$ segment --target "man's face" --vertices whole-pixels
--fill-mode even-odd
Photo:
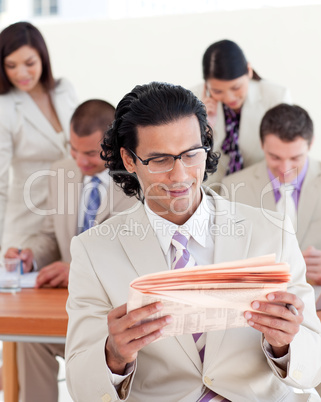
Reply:
[[[101,146],[100,146],[102,139],[103,135],[102,131],[98,130],[87,136],[80,137],[74,132],[72,126],[70,130],[70,135],[71,155],[75,160],[83,175],[93,176],[98,173],[103,171],[105,168],[105,162],[100,158]]]
[[[264,139],[264,143],[261,145],[264,152],[267,165],[275,177],[278,177],[281,183],[290,183],[296,178],[303,168],[307,159],[310,147],[307,141],[301,137],[297,137],[294,141],[288,142],[283,141],[273,134],[268,134]]]
[[[166,219],[179,225],[185,223],[188,219],[196,210],[201,200],[201,195],[200,186],[204,177],[205,161],[197,166],[189,167],[185,167],[179,159],[176,160],[172,171],[161,173],[150,173],[147,166],[143,165],[137,158],[135,164],[130,154],[122,147],[121,153],[125,167],[130,173],[135,172],[138,178],[146,200],[152,211]],[[184,151],[202,146],[200,127],[196,115],[192,116],[181,118],[168,124],[157,126],[137,127],[138,143],[135,153],[143,160],[164,154],[177,155]]]

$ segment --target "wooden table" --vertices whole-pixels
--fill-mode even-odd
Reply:
[[[0,340],[4,341],[3,346],[3,389],[6,402],[18,402],[18,397],[19,391],[18,387],[16,361],[16,346],[15,342],[35,342],[64,343],[67,330],[68,317],[65,308],[68,295],[67,289],[53,289],[45,288],[43,289],[22,289],[21,292],[13,293],[0,293]]]

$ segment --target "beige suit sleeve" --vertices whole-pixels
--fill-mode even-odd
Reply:
[[[61,257],[59,250],[53,225],[53,220],[52,216],[46,216],[43,225],[42,230],[36,235],[34,235],[29,239],[27,247],[31,249],[34,255],[35,260],[37,265],[37,269],[40,269],[56,261],[60,261]]]
[[[51,263],[52,263],[61,259],[59,248],[56,236],[54,224],[54,214],[50,214],[45,217],[42,226],[41,231],[30,238],[28,242],[27,247],[31,249],[34,255],[35,260],[37,265],[37,269],[40,269]],[[52,190],[52,184],[49,177],[49,192],[47,202],[47,210],[57,210],[54,202],[57,198],[57,194],[54,194]]]
[[[8,116],[6,116],[6,109],[8,108],[3,108],[1,104],[0,105],[1,109],[0,114],[0,174],[0,245],[1,247],[2,234],[3,236],[4,223],[9,187],[9,171],[14,150],[12,135],[12,130],[9,125]]]
[[[314,387],[321,382],[321,369],[320,360],[315,356],[321,356],[321,324],[316,314],[314,295],[310,285],[306,283],[305,274],[305,264],[297,242],[295,234],[291,234],[292,226],[287,217],[283,230],[283,250],[281,260],[286,261],[290,264],[292,277],[288,289],[288,293],[294,293],[302,299],[304,303],[304,320],[300,327],[300,329],[291,343],[289,351],[290,359],[287,370],[286,377],[282,378],[279,373],[279,370],[272,360],[266,355],[270,366],[274,374],[287,384],[293,387],[306,389]]]
[[[97,277],[92,263],[80,238],[75,236],[71,243],[72,260],[69,281],[69,295],[67,303],[67,310],[69,317],[66,346],[66,377],[68,389],[71,396],[76,402],[100,402],[105,399],[111,402],[125,399],[130,391],[133,374],[126,378],[117,393],[110,377],[105,358],[105,346],[108,335],[107,314],[113,307],[105,291]],[[122,396],[120,399],[118,392]]]

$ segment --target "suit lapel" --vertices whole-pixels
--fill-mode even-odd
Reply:
[[[113,200],[115,189],[116,191],[115,186],[116,186],[111,178],[111,177],[108,177],[109,182],[107,190],[105,195],[101,201],[100,207],[99,208],[97,212],[96,220],[100,223],[109,218],[113,210]],[[109,176],[108,173],[107,169],[104,173],[108,176]]]
[[[66,209],[68,212],[72,208],[73,213],[69,214],[68,225],[68,229],[71,239],[75,234],[78,234],[78,221],[79,205],[81,197],[81,194],[83,186],[83,176],[80,170],[73,159],[70,170],[70,171],[74,172],[74,177],[70,180],[66,180],[66,184],[72,183],[72,191],[67,187],[65,187],[65,194],[68,194],[68,196],[63,198],[68,202]],[[71,200],[69,194],[72,194],[72,198]]]
[[[70,116],[66,112],[65,107],[66,109],[66,89],[64,89],[63,85],[57,85],[51,92],[50,94],[53,105],[55,109],[64,133],[66,133],[66,134],[69,139],[70,125]]]
[[[213,129],[214,137],[214,144],[215,150],[220,150],[221,146],[226,134],[225,129],[225,121],[222,103],[219,103],[217,109],[217,121],[214,131]]]
[[[256,204],[259,208],[263,208],[265,210],[269,210],[276,211],[276,206],[274,193],[272,183],[271,185],[270,179],[267,172],[267,167],[265,161],[261,161],[257,166],[254,172],[254,178],[251,184],[253,188],[253,194],[257,197]],[[263,183],[264,187],[261,187]]]
[[[216,229],[212,231],[217,234],[214,237],[214,263],[218,263],[233,260],[243,259],[246,258],[248,253],[252,230],[252,223],[237,213],[235,204],[228,201],[220,197],[216,196],[215,205],[215,217],[214,224]]]
[[[78,233],[79,228],[78,227],[78,221],[79,207],[81,200],[82,193],[84,185],[83,180],[84,182],[84,177],[75,162],[73,163],[72,171],[76,174],[72,180],[74,192],[73,190],[73,200],[69,200],[69,204],[73,206],[75,213],[70,215],[70,220],[69,218],[68,226],[70,233]],[[98,224],[102,223],[105,220],[110,217],[109,197],[110,193],[109,188],[106,195],[106,199],[103,199],[97,213],[96,219]],[[110,183],[111,187],[113,185]]]
[[[245,150],[243,157],[245,166],[249,166],[249,162],[246,158],[247,155],[257,155],[255,159],[259,160],[263,158],[263,152],[259,146],[258,130],[257,129],[260,125],[261,117],[265,112],[265,108],[262,102],[262,95],[259,86],[252,80],[249,81],[248,93],[243,106],[242,105],[239,132],[239,142],[241,150]],[[255,110],[255,113],[252,111]]]
[[[214,224],[215,228],[214,233],[217,233],[214,237],[214,263],[219,263],[234,260],[244,259],[247,258],[252,234],[252,222],[246,219],[235,210],[235,205],[216,195],[215,198],[215,217]],[[207,341],[205,351],[203,372],[214,362],[225,334],[225,330],[207,332]]]
[[[165,270],[169,270],[163,253],[158,241],[156,234],[151,226],[142,203],[137,203],[126,217],[124,227],[118,229],[118,237],[128,257],[137,273],[138,276],[142,276],[147,274],[154,273]],[[145,252],[142,251],[142,244],[144,247]]]
[[[298,226],[297,237],[299,244],[300,244],[304,237],[306,232],[309,230],[310,223],[313,218],[320,194],[320,181],[319,179],[321,174],[318,168],[318,164],[314,161],[310,159],[309,164],[308,170],[301,189],[298,207]]]
[[[120,230],[118,237],[127,255],[136,271],[138,276],[154,273],[168,269],[165,258],[154,231],[151,226],[142,204],[138,203],[133,206],[134,212],[129,214],[126,218],[126,222],[125,227]],[[202,371],[202,366],[198,352],[195,343],[191,334],[186,334],[176,337],[171,340],[178,343],[183,348],[187,355],[200,372]],[[146,253],[140,252],[142,245],[143,240]]]
[[[37,131],[50,142],[53,146],[57,148],[65,155],[66,151],[63,142],[57,140],[57,133],[44,115],[40,110],[36,104],[28,94],[18,90],[13,90],[13,96],[17,108],[24,117],[30,124],[34,126]],[[53,91],[52,93],[52,99],[56,99]],[[60,120],[61,115],[57,113]],[[64,133],[69,133],[69,129]]]

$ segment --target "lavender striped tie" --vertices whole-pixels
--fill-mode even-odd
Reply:
[[[190,236],[188,234],[184,234],[177,230],[174,234],[172,238],[172,244],[175,250],[175,256],[172,265],[172,269],[177,269],[187,267],[191,267],[196,265],[195,261],[187,249],[187,244]],[[229,400],[222,397],[213,391],[207,388],[205,388],[204,392],[198,400],[198,402],[208,402],[212,401],[219,402],[230,402]],[[193,338],[197,347],[201,361],[203,364],[206,342],[206,333],[194,333]]]

